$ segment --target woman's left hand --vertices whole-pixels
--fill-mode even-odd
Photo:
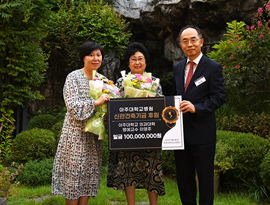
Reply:
[[[101,105],[106,102],[110,101],[110,96],[107,94],[101,94],[101,95],[95,102],[95,106],[97,106]]]
[[[146,97],[153,97],[155,96],[149,93],[148,94],[147,92]]]

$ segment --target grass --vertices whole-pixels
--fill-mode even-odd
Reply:
[[[49,185],[45,186],[31,187],[20,185],[18,189],[17,199],[12,197],[8,201],[8,205],[65,205],[65,201],[63,196],[51,196],[51,186]],[[115,205],[127,205],[125,196],[124,191],[117,191],[107,187],[106,184],[106,169],[107,168],[103,167],[101,182],[101,186],[97,198],[90,198],[88,205],[111,205],[113,201]],[[214,205],[260,205],[254,201],[251,195],[244,193],[220,193],[215,196]],[[165,178],[166,195],[158,198],[158,205],[181,205],[176,182],[175,180],[169,178]],[[148,198],[146,190],[136,190],[136,202],[147,202]]]

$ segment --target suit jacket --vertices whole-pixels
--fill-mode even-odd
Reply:
[[[185,141],[191,144],[197,145],[202,144],[215,143],[216,139],[216,123],[214,111],[220,107],[225,101],[225,88],[223,80],[222,66],[216,62],[210,59],[203,55],[195,71],[186,91],[184,93],[184,72],[187,60],[185,59],[175,64],[173,70],[174,74],[174,78],[173,95],[182,95],[182,100],[187,100],[194,104],[196,109],[196,113],[190,113],[190,112],[183,114],[184,136]],[[196,80],[198,80],[201,79],[201,83],[195,84]]]

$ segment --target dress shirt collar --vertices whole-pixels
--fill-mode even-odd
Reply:
[[[200,60],[202,57],[203,56],[202,51],[199,56],[195,59],[192,61],[197,65],[198,65]],[[186,63],[187,65],[190,61],[188,57],[187,59],[187,63]]]

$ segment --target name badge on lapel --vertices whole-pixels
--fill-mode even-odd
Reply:
[[[206,81],[205,77],[203,76],[194,81],[195,85],[198,86]]]

